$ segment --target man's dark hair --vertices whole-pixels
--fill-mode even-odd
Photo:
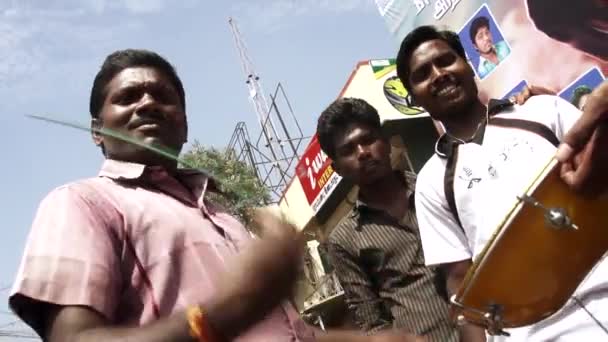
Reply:
[[[396,60],[397,70],[397,74],[399,78],[408,92],[411,93],[411,88],[409,84],[409,73],[410,75],[409,65],[412,53],[424,42],[437,39],[445,42],[461,57],[466,60],[466,54],[458,36],[455,32],[447,30],[439,30],[433,26],[420,26],[408,34],[402,41]]]
[[[125,69],[135,67],[151,67],[165,74],[169,79],[177,91],[185,111],[185,92],[181,81],[172,65],[165,59],[156,53],[148,50],[132,49],[126,49],[113,52],[113,53],[107,56],[94,80],[90,98],[89,110],[92,118],[98,118],[107,94],[107,85],[116,75]]]
[[[317,125],[317,135],[321,148],[331,159],[335,159],[336,154],[335,147],[335,137],[339,134],[350,124],[361,124],[375,130],[381,131],[381,124],[379,115],[376,109],[363,99],[353,98],[342,98],[335,101],[326,108],[319,117]]]
[[[576,88],[573,92],[570,102],[575,106],[578,108],[579,106],[580,101],[582,97],[591,93],[592,89],[589,87],[585,85],[581,85]]]
[[[490,27],[489,20],[486,16],[482,16],[475,18],[472,22],[469,31],[469,35],[472,43],[475,47],[475,37],[477,33],[480,29],[486,27],[489,31]]]

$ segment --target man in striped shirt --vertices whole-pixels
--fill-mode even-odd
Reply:
[[[330,234],[327,245],[330,260],[345,291],[347,304],[354,313],[357,324],[364,330],[372,332],[392,328],[401,328],[425,336],[431,341],[458,341],[458,335],[449,318],[448,307],[439,273],[434,269],[425,267],[415,214],[413,197],[415,178],[412,173],[391,170],[390,145],[382,131],[379,115],[375,109],[362,99],[344,98],[335,101],[321,115],[318,121],[317,132],[322,149],[333,161],[334,168],[341,176],[359,186],[359,196],[353,210]]]

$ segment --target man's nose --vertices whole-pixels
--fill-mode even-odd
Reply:
[[[154,113],[163,115],[159,110],[159,104],[157,100],[149,93],[144,93],[141,98],[137,106],[135,111],[137,115]]]
[[[369,158],[371,154],[370,153],[369,148],[366,146],[358,145],[357,148],[357,155],[358,159],[363,160]]]
[[[443,69],[435,66],[432,66],[431,73],[431,83],[435,85],[435,86],[442,83],[442,82],[446,81],[449,76],[447,72]]]

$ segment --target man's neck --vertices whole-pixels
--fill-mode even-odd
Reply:
[[[359,199],[366,204],[377,209],[389,209],[390,205],[394,200],[395,198],[399,198],[399,195],[407,190],[405,182],[400,178],[398,172],[392,172],[385,177],[382,177],[376,182],[364,185],[360,185],[359,195]]]
[[[476,132],[481,122],[487,118],[487,107],[481,103],[479,99],[476,99],[471,105],[464,109],[459,113],[453,113],[452,115],[448,115],[442,122],[446,129],[447,133],[457,138],[465,140],[471,138]]]
[[[488,60],[494,64],[498,64],[499,61],[495,48],[493,48],[487,53],[480,53],[480,57],[481,56],[487,60]]]

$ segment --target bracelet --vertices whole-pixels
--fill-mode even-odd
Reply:
[[[214,335],[211,328],[206,319],[205,314],[201,306],[192,306],[187,309],[186,313],[189,329],[190,335],[199,342],[217,342],[218,340],[214,338]]]

